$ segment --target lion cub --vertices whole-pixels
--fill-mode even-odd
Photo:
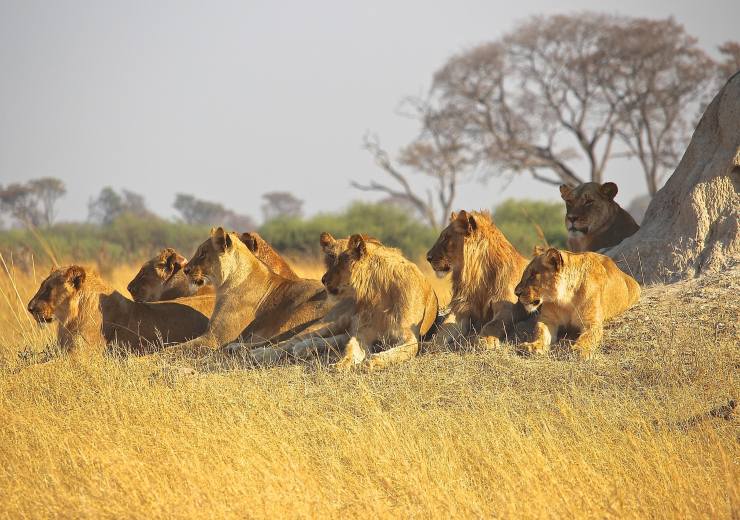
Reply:
[[[335,264],[330,267],[321,280],[331,295],[354,299],[355,310],[350,325],[350,337],[342,357],[335,366],[341,370],[363,363],[369,369],[377,369],[408,360],[415,356],[419,348],[419,338],[429,330],[436,320],[438,308],[437,297],[430,285],[417,266],[402,256],[398,250],[381,246],[369,247],[362,235],[352,235],[345,250],[340,254]],[[391,348],[377,353],[373,353],[373,345],[384,342],[390,343]]]
[[[551,248],[536,256],[530,262],[515,290],[518,299],[530,313],[539,308],[540,313],[535,329],[533,341],[518,345],[521,350],[532,353],[546,351],[557,338],[559,330],[563,328],[580,330],[580,335],[572,348],[583,358],[589,358],[603,336],[603,322],[618,315],[632,306],[640,299],[640,287],[635,279],[621,271],[609,257],[594,252],[572,253]]]

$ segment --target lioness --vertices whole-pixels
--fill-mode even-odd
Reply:
[[[216,304],[206,331],[202,336],[167,350],[172,353],[182,353],[188,355],[200,355],[237,340],[248,345],[262,342],[276,335],[297,333],[323,317],[330,307],[323,287],[319,281],[303,279],[287,279],[273,272],[253,254],[236,233],[227,233],[221,227],[212,230],[210,238],[201,244],[183,270],[192,284],[200,286],[210,283],[216,288]]]
[[[180,299],[178,302],[144,303],[132,301],[108,286],[93,272],[77,265],[52,269],[28,305],[28,310],[39,323],[59,322],[58,340],[61,347],[70,351],[96,351],[107,343],[114,343],[137,353],[153,351],[160,343],[181,342],[198,336],[206,330],[209,315],[213,307],[214,297],[205,296]]]
[[[330,294],[354,298],[354,309],[350,329],[350,337],[342,357],[335,366],[342,370],[364,362],[367,369],[378,369],[410,359],[418,353],[420,336],[428,331],[436,320],[438,307],[436,294],[417,266],[402,256],[398,251],[383,247],[368,248],[366,240],[360,235],[353,235],[349,240],[346,251],[342,252],[337,261],[323,276],[322,281]],[[387,342],[392,346],[388,349],[373,354],[374,344]]]
[[[561,196],[566,205],[566,213],[565,222],[568,233],[567,243],[569,250],[574,252],[595,251],[615,246],[639,230],[639,226],[630,215],[614,201],[618,188],[616,184],[612,182],[601,184],[594,182],[588,182],[574,188],[566,185],[560,185]]]
[[[530,261],[516,289],[516,294],[520,302],[530,311],[540,311],[532,342],[519,344],[519,348],[526,352],[543,352],[556,340],[560,329],[579,330],[580,334],[573,348],[582,358],[590,357],[603,335],[603,322],[621,313],[636,303],[640,296],[640,286],[632,277],[622,272],[609,257],[592,252],[572,253],[551,248]]]
[[[151,260],[145,262],[135,277],[128,285],[128,289],[135,301],[161,301],[199,294],[211,294],[215,292],[212,286],[206,285],[199,287],[191,285],[182,269],[188,261],[171,247],[163,250]],[[245,232],[240,235],[241,241],[263,262],[274,272],[288,279],[298,279],[298,277],[283,258],[256,232]]]
[[[186,259],[172,248],[165,248],[157,255],[144,263],[136,275],[126,287],[134,300],[140,302],[150,302],[163,301],[200,294],[212,294],[216,292],[209,286],[198,288],[191,286],[185,275],[181,270],[182,266],[186,263]]]
[[[477,333],[481,335],[481,342],[491,347],[511,332],[513,324],[528,318],[528,313],[517,301],[514,289],[528,262],[495,226],[488,212],[468,212],[463,210],[458,213],[452,213],[449,224],[442,232],[434,245],[427,254],[427,260],[440,278],[452,272],[452,298],[450,304],[451,313],[437,335],[438,341],[447,343]]]

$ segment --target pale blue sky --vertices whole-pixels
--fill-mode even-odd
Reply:
[[[501,35],[527,15],[593,9],[636,16],[663,17],[672,15],[710,51],[727,39],[737,39],[738,1],[548,1],[522,0],[515,2],[394,0],[285,2],[177,1],[72,1],[0,0],[0,184],[51,175],[65,180],[69,193],[61,204],[61,219],[86,218],[88,199],[106,185],[142,192],[153,210],[169,217],[175,192],[192,193],[259,218],[262,192],[287,189],[305,200],[308,213],[340,208],[353,199],[369,199],[374,196],[351,189],[348,182],[381,175],[360,142],[365,131],[377,132],[388,149],[396,150],[415,136],[416,126],[394,113],[404,95],[425,93],[433,72],[452,54]],[[558,198],[557,189],[524,178],[508,183],[494,179],[486,187],[474,182],[462,188],[456,207],[490,207],[508,197]],[[645,191],[639,171],[622,162],[606,174],[619,183],[622,203]]]

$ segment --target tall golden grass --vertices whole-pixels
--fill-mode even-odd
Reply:
[[[0,274],[0,518],[318,517],[738,518],[740,514],[740,449],[738,420],[709,417],[706,411],[736,396],[740,380],[736,297],[740,278],[735,272],[670,287],[649,288],[640,304],[607,330],[601,355],[587,363],[557,357],[525,359],[506,351],[425,353],[406,364],[375,374],[338,374],[316,364],[214,373],[164,380],[149,377],[160,365],[156,356],[124,360],[56,358],[40,364],[18,357],[19,351],[44,349],[46,335],[26,317],[25,305],[43,274]],[[122,290],[135,269],[125,265],[113,271],[111,282]],[[320,266],[305,265],[300,272],[319,275]]]

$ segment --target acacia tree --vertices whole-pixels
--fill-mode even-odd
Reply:
[[[377,136],[365,135],[364,146],[374,158],[377,165],[381,167],[394,181],[392,185],[372,180],[367,184],[352,182],[352,186],[360,190],[386,193],[388,200],[414,208],[427,223],[434,228],[439,228],[444,225],[452,209],[457,193],[458,184],[472,173],[475,163],[470,150],[462,142],[463,135],[458,126],[461,122],[449,107],[442,111],[433,106],[429,101],[416,98],[408,98],[405,105],[411,109],[411,116],[420,122],[421,130],[416,139],[400,151],[395,162],[381,145]],[[422,195],[410,182],[410,174],[422,174],[433,181]]]
[[[290,217],[297,218],[302,216],[303,210],[302,210],[304,202],[288,192],[275,191],[266,193],[262,195],[264,202],[262,209],[264,220],[267,221],[280,217]]]
[[[41,216],[44,225],[49,226],[53,224],[56,217],[56,205],[59,199],[66,194],[67,190],[63,181],[57,178],[48,177],[30,180],[28,184],[38,202]]]
[[[688,35],[673,19],[659,20],[634,19],[622,24],[612,24],[604,34],[600,52],[609,65],[608,78],[598,78],[618,110],[619,117],[616,131],[621,143],[626,147],[628,156],[635,158],[643,171],[649,194],[654,195],[665,177],[677,164],[688,142],[695,119],[697,104],[706,94],[714,79],[713,62],[705,52],[698,48],[696,39]]]
[[[531,18],[497,41],[485,43],[450,58],[434,75],[426,106],[434,107],[433,114],[448,119],[441,124],[438,118],[419,117],[422,137],[430,134],[429,121],[445,129],[446,142],[453,143],[454,156],[464,158],[464,168],[495,174],[529,173],[534,179],[550,184],[577,184],[588,181],[602,182],[610,160],[615,157],[635,158],[643,170],[650,194],[654,193],[668,168],[674,166],[688,139],[688,132],[717,67],[675,20],[654,20],[588,13]],[[430,204],[421,198],[381,148],[366,144],[380,166],[399,182],[401,193],[423,211]],[[427,175],[440,178],[440,160],[413,163]],[[396,196],[398,192],[373,182],[364,186]]]
[[[104,187],[96,198],[91,199],[88,204],[88,220],[104,225],[108,225],[114,222],[118,217],[129,214],[141,217],[152,217],[155,215],[147,208],[144,197],[140,194],[125,189],[118,193],[110,187]]]
[[[239,214],[225,207],[219,203],[200,199],[188,194],[177,194],[173,206],[180,214],[183,221],[188,224],[195,225],[208,225],[212,226],[221,225],[234,230],[245,231],[255,229],[255,224],[251,217]]]

